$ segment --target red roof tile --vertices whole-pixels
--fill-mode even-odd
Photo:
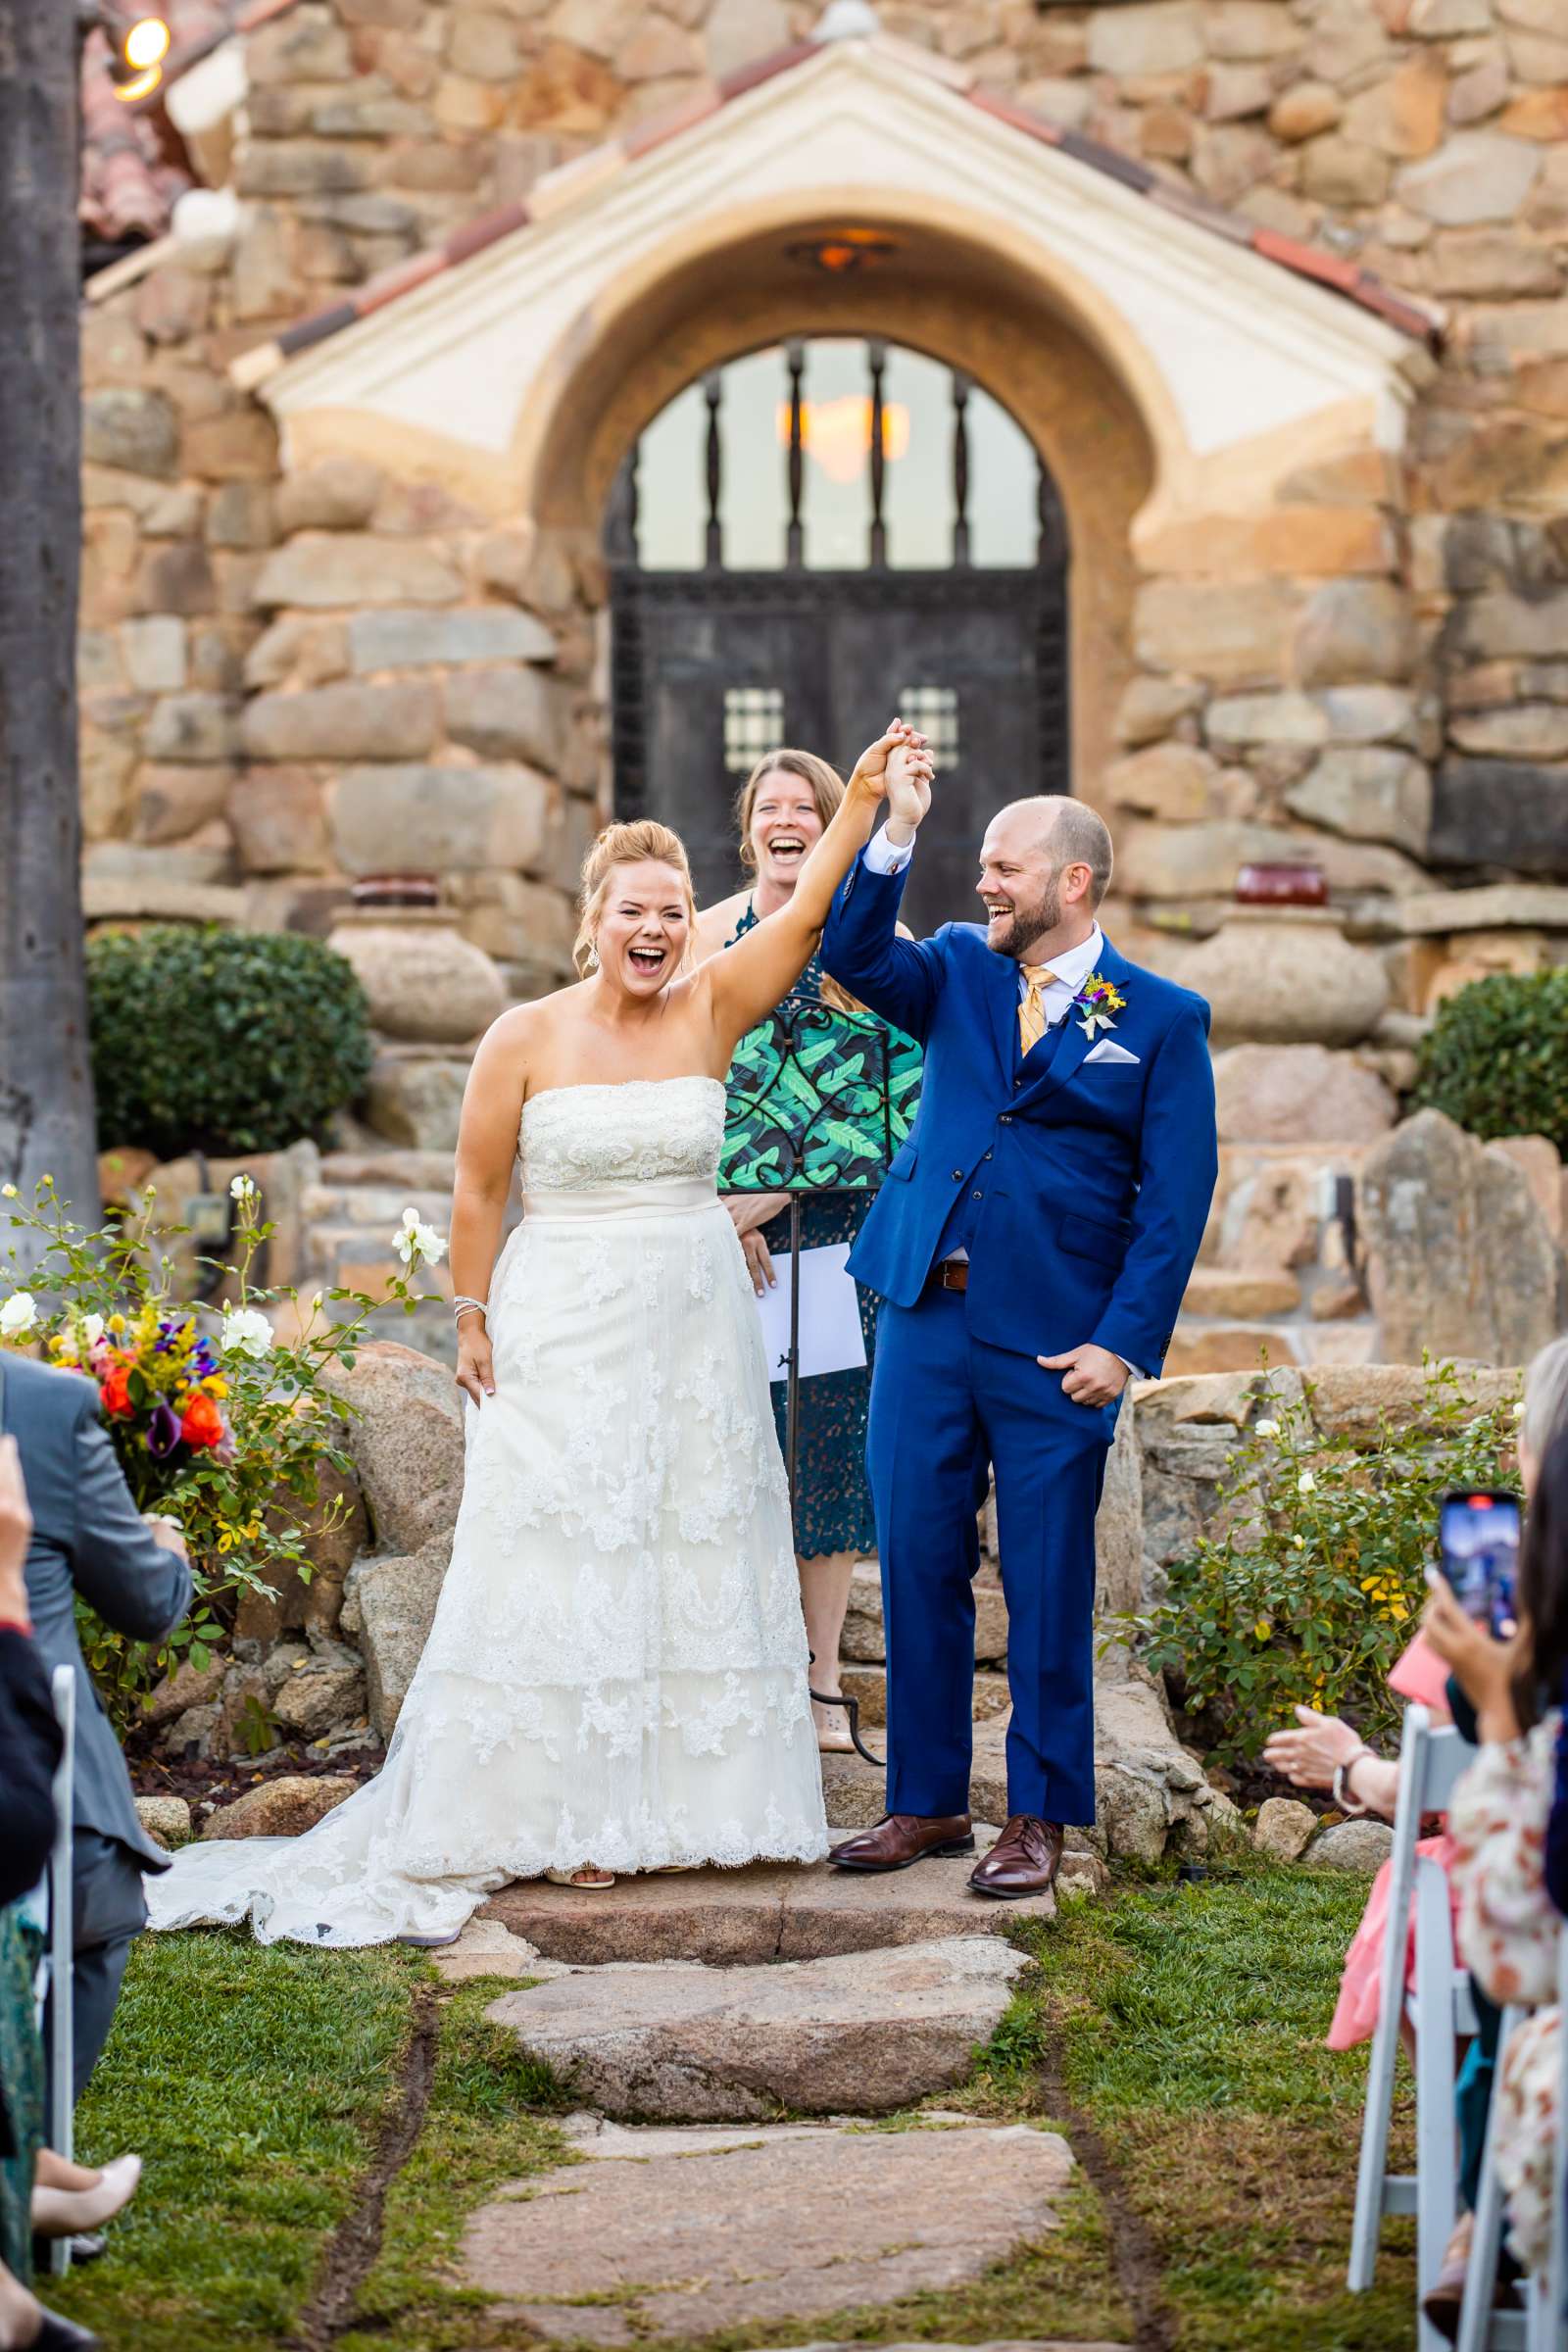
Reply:
[[[111,74],[115,51],[104,29],[95,29],[83,46],[80,82],[82,121],[80,214],[85,225],[113,243],[138,236],[154,237],[167,230],[174,202],[194,183],[163,114],[163,97],[172,82],[235,33],[247,32],[297,4],[297,0],[162,0],[161,12],[171,27],[172,42],[158,88],[145,100],[129,105],[118,95]],[[129,0],[110,0],[103,13],[113,31],[121,31],[144,12]]]
[[[1102,142],[1034,114],[1015,99],[983,87],[963,87],[963,99],[1000,122],[1164,210],[1354,302],[1408,336],[1434,346],[1441,335],[1441,315],[1386,286],[1351,260],[1253,223]],[[240,364],[246,382],[258,383],[289,353],[307,348],[524,226],[531,216],[526,203],[488,213],[447,238],[442,245],[394,268],[246,356]],[[167,187],[145,140],[146,122],[110,95],[120,124],[117,138],[96,84],[89,144],[101,220],[153,219]],[[584,175],[589,184],[695,126],[717,109],[820,55],[820,44],[808,40],[778,50],[694,91],[686,100],[591,151],[604,169]],[[287,9],[295,0],[170,0],[177,21],[173,72],[229,36]],[[94,74],[106,82],[108,51],[98,35]],[[921,52],[899,40],[898,58],[921,65]],[[929,70],[953,85],[945,61],[932,56]]]

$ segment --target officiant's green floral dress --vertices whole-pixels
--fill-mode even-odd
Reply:
[[[788,1139],[801,1143],[807,1185],[853,1185],[854,1192],[807,1192],[802,1204],[802,1247],[808,1250],[857,1240],[889,1158],[906,1138],[918,1104],[922,1056],[914,1042],[868,1011],[846,1013],[824,999],[822,961],[815,956],[782,1006],[740,1040],[728,1079],[726,1127],[719,1170],[719,1192],[780,1192],[793,1189]],[[867,1367],[812,1376],[802,1382],[795,1530],[797,1552],[807,1558],[842,1550],[874,1551],[876,1527],[863,1464],[876,1301],[863,1288],[858,1295]],[[782,1258],[790,1249],[790,1217],[786,1210],[761,1229],[771,1254]],[[787,1449],[785,1384],[775,1381],[772,1391],[780,1448]],[[758,919],[749,903],[725,946],[732,946]]]

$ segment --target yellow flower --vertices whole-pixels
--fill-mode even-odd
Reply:
[[[1395,1623],[1401,1623],[1406,1620],[1410,1613],[1406,1605],[1401,1601],[1395,1601],[1388,1613]]]
[[[108,1317],[108,1329],[118,1337],[122,1336],[126,1329],[126,1321],[122,1313],[117,1312]]]
[[[1260,1642],[1266,1642],[1271,1636],[1271,1622],[1265,1617],[1260,1616],[1256,1621],[1253,1628],[1254,1638]]]
[[[201,1384],[208,1394],[219,1399],[226,1397],[229,1393],[229,1383],[220,1375],[212,1375]]]

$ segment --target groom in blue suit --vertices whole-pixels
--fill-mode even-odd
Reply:
[[[887,1644],[888,1819],[833,1849],[844,1869],[900,1869],[929,1854],[974,1850],[969,1812],[976,1519],[995,1467],[1002,1578],[1008,1611],[1007,1825],[969,1882],[986,1895],[1032,1896],[1053,1885],[1067,1825],[1095,1819],[1092,1631],[1096,1514],[1122,1392],[1129,1377],[1158,1374],[1203,1230],[1217,1172],[1215,1109],[1204,1001],[1117,955],[1095,918],[1112,872],[1110,837],[1098,815],[1073,799],[1025,799],[1000,810],[984,838],[978,884],[986,924],[949,924],[924,943],[899,936],[897,914],[930,787],[914,778],[891,789],[889,820],[845,880],[823,935],[824,965],[845,987],[925,1048],[924,1082],[916,1126],[895,1159],[850,1261],[853,1274],[882,1298],[866,1447],[880,1544]]]

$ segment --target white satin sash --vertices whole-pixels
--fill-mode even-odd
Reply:
[[[524,1192],[522,1199],[524,1220],[578,1221],[658,1216],[675,1213],[693,1213],[718,1206],[718,1197],[712,1181],[674,1178],[637,1184]]]

